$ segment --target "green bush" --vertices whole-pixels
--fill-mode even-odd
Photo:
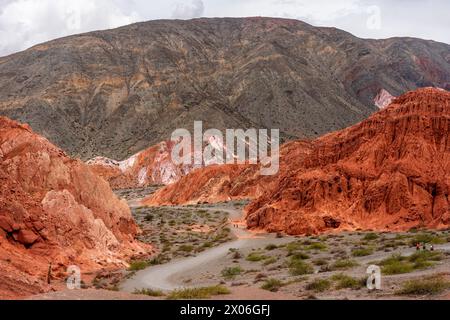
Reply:
[[[277,279],[273,279],[273,278],[265,281],[263,285],[261,287],[262,289],[274,292],[278,291],[284,284],[283,282]]]
[[[379,236],[375,233],[368,233],[364,235],[363,240],[368,240],[366,241],[375,240],[379,238]]]
[[[312,243],[306,247],[306,250],[320,250],[322,251],[327,249],[327,245],[323,243],[319,242],[314,242]]]
[[[373,249],[371,248],[367,248],[361,248],[353,249],[351,253],[352,253],[352,256],[357,257],[367,256],[373,254]]]
[[[307,285],[306,288],[308,290],[318,292],[322,292],[327,290],[330,289],[331,285],[331,283],[329,280],[325,279],[317,279]]]
[[[266,259],[263,264],[263,265],[267,265],[265,266],[275,263],[277,260],[277,258],[273,257]]]
[[[265,249],[269,251],[270,251],[274,250],[278,248],[278,246],[274,244],[270,244],[266,246]]]
[[[253,252],[249,254],[246,259],[247,261],[256,262],[267,259],[267,256],[260,254],[262,253],[257,252]]]
[[[150,263],[147,261],[132,261],[128,269],[130,271],[137,271],[145,269],[149,266],[150,266]]]
[[[234,279],[236,276],[241,274],[243,270],[242,269],[240,266],[235,266],[237,267],[230,267],[223,269],[221,273],[224,278],[229,279]]]
[[[408,257],[405,257],[398,254],[395,254],[383,260],[379,263],[382,267],[382,272],[389,275],[407,273],[417,270],[424,269],[433,265],[434,263],[442,258],[441,253],[437,252],[425,251],[419,251]]]
[[[415,237],[411,239],[410,243],[413,247],[414,246],[418,243],[437,244],[442,244],[447,242],[446,239],[440,237],[432,234],[426,233],[422,233],[415,236]]]
[[[443,277],[437,276],[434,276],[423,279],[411,280],[404,283],[401,289],[396,293],[402,295],[432,295],[439,294],[443,292],[450,287],[450,282],[446,281]]]
[[[211,298],[211,296],[222,295],[230,294],[230,290],[224,286],[219,285],[215,286],[195,288],[189,288],[176,290],[172,292],[168,295],[167,299],[172,300],[206,299]]]
[[[285,246],[287,250],[287,251],[291,253],[295,251],[303,249],[302,248],[302,243],[301,243],[297,241],[289,243]]]
[[[314,272],[314,268],[309,264],[302,260],[291,257],[288,263],[288,267],[291,274],[296,276],[299,275],[310,274]]]
[[[332,264],[332,269],[336,270],[337,269],[349,269],[355,267],[359,265],[356,261],[349,259],[340,259],[336,261],[335,261],[333,265]]]
[[[140,290],[136,290],[132,293],[136,294],[145,295],[149,296],[156,297],[164,296],[164,294],[161,290],[147,289],[142,289]]]
[[[337,282],[336,287],[338,289],[348,288],[356,290],[362,288],[366,285],[366,280],[368,279],[363,278],[357,279],[359,278],[354,278],[350,276],[340,273],[341,274],[336,274],[332,276],[332,280]]]

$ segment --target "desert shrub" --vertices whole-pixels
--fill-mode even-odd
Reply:
[[[223,269],[221,273],[224,278],[229,279],[234,279],[236,276],[241,274],[243,270],[242,269],[240,266],[236,266],[234,267],[230,267]]]
[[[186,252],[188,253],[193,251],[194,247],[191,245],[181,245],[179,248],[180,251]]]
[[[205,248],[209,248],[213,247],[213,243],[209,241],[208,241],[204,243],[203,243],[202,247]]]
[[[327,290],[330,289],[330,288],[332,284],[329,280],[325,279],[317,279],[312,282],[309,283],[306,287],[307,290],[318,292],[322,292]]]
[[[170,300],[178,300],[201,299],[207,299],[212,296],[219,295],[223,295],[230,294],[230,290],[224,286],[219,285],[215,286],[195,288],[191,288],[181,289],[173,291],[166,297]]]
[[[262,289],[274,292],[278,291],[283,285],[284,287],[284,283],[281,281],[280,280],[271,278],[271,279],[266,280],[262,286],[261,287]]]
[[[332,276],[332,280],[337,282],[336,287],[337,289],[350,288],[356,290],[362,288],[366,285],[366,279],[364,278],[356,278],[340,273],[341,274],[336,274]]]
[[[295,257],[291,257],[288,263],[288,267],[291,274],[294,275],[299,275],[310,274],[314,272],[314,268],[311,265],[304,261],[300,259],[296,259]]]
[[[304,249],[309,250],[320,250],[322,251],[327,249],[327,245],[321,242],[314,242],[310,244]]]
[[[262,253],[256,252],[251,252],[246,258],[247,261],[256,262],[267,259],[267,256],[260,254]]]
[[[332,269],[336,270],[337,269],[349,269],[359,265],[356,261],[349,259],[340,259],[336,261],[335,261],[332,266]]]
[[[366,247],[364,248],[358,248],[351,250],[352,256],[357,257],[367,256],[373,254],[373,249],[371,248]]]
[[[450,288],[450,282],[446,281],[443,277],[439,276],[433,276],[423,279],[411,280],[404,283],[402,288],[396,293],[402,295],[432,295],[439,294],[446,290],[446,289]]]
[[[395,254],[383,260],[379,263],[382,267],[381,269],[383,273],[384,274],[391,275],[395,274],[408,273],[413,271],[414,269],[413,264],[407,261],[406,258],[398,254]]]
[[[149,261],[149,265],[159,265],[164,263],[168,261],[166,257],[162,255],[158,255],[158,256],[154,258]]]
[[[132,261],[128,269],[130,271],[137,271],[142,270],[148,267],[151,264],[147,261]]]
[[[136,294],[145,295],[149,296],[156,297],[164,296],[164,293],[160,290],[149,289],[145,289],[137,290],[137,289],[132,293]]]
[[[270,251],[274,250],[278,248],[278,246],[274,244],[270,244],[266,246],[265,249],[269,251]]]
[[[419,251],[408,257],[405,257],[398,254],[395,254],[383,260],[379,263],[382,267],[382,272],[389,275],[407,273],[417,270],[424,269],[435,264],[434,263],[442,258],[441,253],[437,252],[425,251]]]
[[[302,243],[301,243],[297,241],[289,243],[285,246],[285,247],[287,251],[291,253],[298,250],[302,249]]]
[[[379,236],[375,233],[367,233],[367,235],[366,233],[362,239],[365,240],[369,241],[371,240],[375,240],[379,238]]]
[[[426,233],[420,233],[422,234],[418,234],[411,239],[410,243],[413,247],[414,246],[418,243],[438,244],[442,244],[447,242],[446,239],[440,237],[432,234]]]

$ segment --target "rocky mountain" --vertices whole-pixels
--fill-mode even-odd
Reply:
[[[132,217],[126,202],[117,198],[110,189],[109,185],[80,160],[73,160],[46,139],[32,132],[29,126],[20,124],[4,117],[0,117],[0,270],[0,297],[18,297],[36,293],[49,289],[46,278],[50,267],[52,279],[65,279],[67,265],[77,265],[85,273],[101,269],[127,266],[127,261],[133,256],[149,253],[151,248],[134,240],[139,230]]]
[[[383,40],[365,40],[338,29],[314,27],[297,20],[266,18],[220,18],[183,21],[162,20],[135,24],[112,30],[92,32],[51,41],[0,59],[0,114],[28,123],[38,132],[73,156],[79,156],[85,160],[98,156],[122,160],[148,147],[169,139],[174,128],[191,128],[195,120],[203,120],[206,126],[220,129],[231,128],[279,128],[284,139],[314,137],[354,124],[377,110],[373,100],[382,89],[395,96],[421,86],[434,86],[448,89],[450,85],[450,45],[411,38],[395,38]]]
[[[232,199],[249,198],[254,199],[247,207],[247,225],[251,228],[263,228],[269,231],[280,231],[292,234],[313,234],[336,230],[407,230],[414,227],[442,228],[450,226],[450,92],[440,89],[426,88],[404,94],[397,98],[387,107],[360,123],[343,130],[331,133],[313,141],[294,141],[283,146],[281,152],[280,174],[270,177],[258,176],[258,167],[249,165],[229,167],[217,166],[196,170],[176,183],[161,190],[145,202],[150,205],[189,203],[201,201],[223,201],[223,196],[215,197],[224,193]],[[197,185],[196,191],[189,190],[186,186]]]

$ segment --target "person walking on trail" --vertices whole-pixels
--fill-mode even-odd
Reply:
[[[426,245],[427,244],[423,243],[423,250],[426,251],[427,250]]]
[[[432,244],[430,247],[430,251],[434,251],[434,248]]]
[[[419,251],[420,249],[420,243],[416,243],[416,250]]]

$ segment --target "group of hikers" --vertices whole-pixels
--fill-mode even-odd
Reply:
[[[416,249],[417,251],[421,250],[421,247],[423,250],[427,250],[426,244],[424,243],[422,244],[418,242],[417,244],[416,242]],[[431,250],[429,251],[434,251],[434,249],[433,245],[430,245],[429,249]]]

